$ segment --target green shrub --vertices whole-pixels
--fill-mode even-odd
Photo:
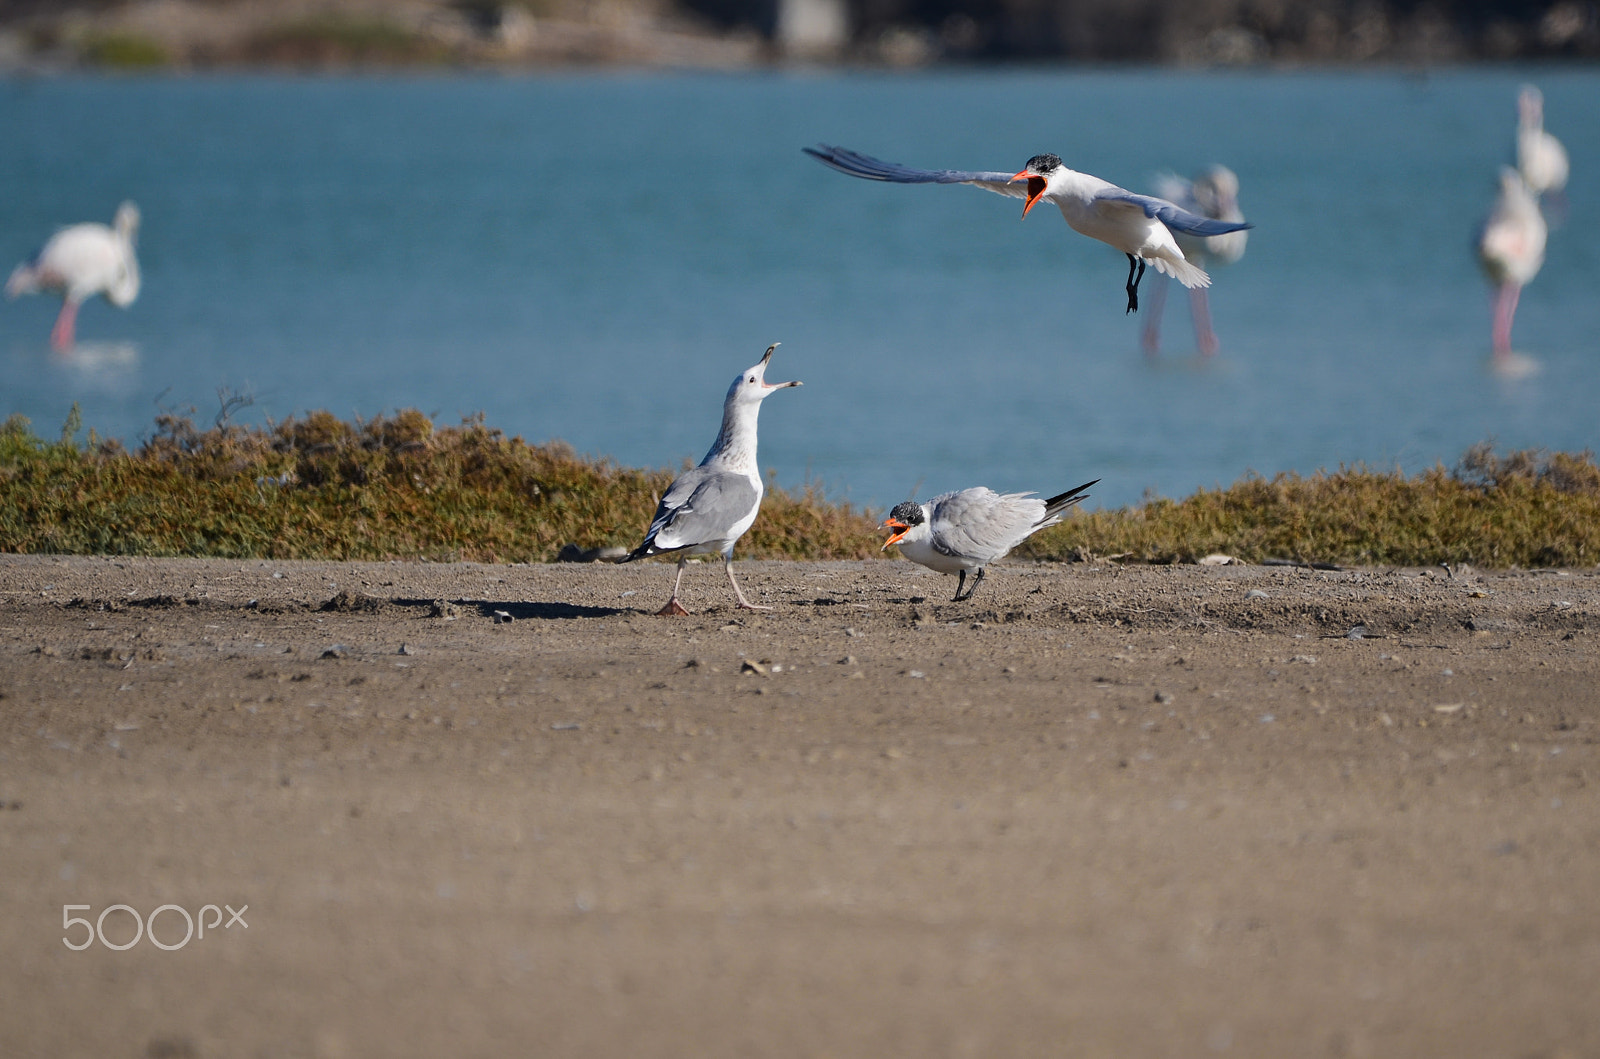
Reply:
[[[255,429],[219,423],[201,431],[188,416],[160,415],[153,436],[134,453],[91,432],[82,444],[76,407],[55,442],[44,442],[19,415],[0,425],[0,551],[328,559],[414,558],[492,561],[551,561],[566,543],[585,548],[637,545],[674,471],[623,468],[610,459],[581,457],[561,442],[532,445],[486,425],[481,415],[441,428],[415,409],[350,423],[322,411]],[[1097,556],[1147,562],[1191,562],[1216,551],[1254,562],[1272,558],[1382,566],[1468,562],[1487,567],[1578,566],[1600,562],[1600,471],[1590,455],[1518,451],[1502,457],[1478,445],[1452,470],[1439,466],[1413,476],[1358,467],[1310,475],[1248,476],[1226,489],[1202,490],[1183,500],[1156,499],[1128,508],[1083,512],[1028,542],[1017,554],[1060,561]],[[829,559],[876,557],[883,537],[871,512],[829,501],[815,485],[792,491],[772,487],[739,555],[756,558]]]

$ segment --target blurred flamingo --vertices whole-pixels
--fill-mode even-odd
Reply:
[[[76,314],[82,302],[100,293],[118,307],[126,308],[134,302],[140,291],[140,272],[134,248],[141,215],[136,205],[130,201],[120,204],[112,227],[90,221],[59,229],[30,260],[16,266],[5,287],[8,298],[43,291],[58,293],[64,301],[52,331],[51,344],[58,352],[70,349],[74,342]]]
[[[1190,181],[1169,173],[1158,179],[1156,195],[1192,212],[1211,219],[1237,223],[1245,220],[1238,204],[1239,181],[1235,173],[1224,166],[1215,164]],[[1179,232],[1173,234],[1185,257],[1206,269],[1235,262],[1241,258],[1246,248],[1249,231],[1242,229],[1223,234],[1203,237]],[[1191,288],[1188,292],[1198,349],[1206,357],[1215,355],[1221,345],[1212,327],[1206,288]],[[1143,349],[1152,356],[1159,352],[1161,319],[1168,286],[1165,281],[1158,281],[1151,294],[1153,302],[1143,333]]]
[[[1511,328],[1521,289],[1537,275],[1543,263],[1547,237],[1547,227],[1536,198],[1516,169],[1506,166],[1501,169],[1499,195],[1481,230],[1478,241],[1478,254],[1483,270],[1494,287],[1492,337],[1493,356],[1496,367],[1507,370],[1515,365],[1511,347]]]
[[[1559,211],[1561,204],[1561,195],[1569,175],[1569,162],[1566,150],[1557,138],[1544,130],[1543,123],[1542,94],[1538,88],[1530,84],[1522,86],[1518,99],[1519,121],[1516,142],[1516,164],[1526,188],[1535,196],[1550,196],[1554,207]]]

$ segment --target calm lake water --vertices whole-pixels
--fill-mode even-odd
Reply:
[[[52,356],[46,342],[58,302],[38,297],[0,304],[0,414],[21,412],[52,437],[76,400],[89,427],[136,444],[164,406],[214,416],[219,386],[254,394],[245,423],[319,409],[363,417],[415,405],[445,423],[479,411],[508,432],[652,467],[699,459],[715,434],[726,384],[778,339],[772,377],[806,382],[766,404],[760,455],[785,486],[816,479],[831,496],[875,505],[973,484],[1051,492],[1099,476],[1094,505],[1134,503],[1148,490],[1175,497],[1254,472],[1309,471],[1352,461],[1417,470],[1490,438],[1501,447],[1600,448],[1600,73],[1579,68],[1485,69],[1423,73],[952,72],[909,75],[566,75],[545,77],[49,78],[0,81],[0,266],[24,259],[59,223],[109,219],[123,197],[141,205],[144,293],[128,312],[95,300],[80,314],[78,352]],[[1020,202],[964,187],[898,187],[848,179],[807,159],[800,146],[830,141],[917,166],[1015,170],[1039,151],[1133,189],[1148,190],[1156,173],[1225,162],[1240,174],[1244,212],[1257,224],[1242,262],[1216,271],[1212,302],[1223,354],[1200,364],[1181,291],[1167,299],[1164,357],[1151,363],[1139,349],[1140,317],[1123,315],[1124,258],[1071,232],[1049,208],[1020,220]],[[1532,78],[1545,90],[1547,126],[1567,144],[1574,172],[1564,226],[1552,233],[1546,266],[1523,296],[1513,338],[1542,370],[1515,382],[1489,372],[1489,303],[1471,245],[1512,142],[1517,85]]]

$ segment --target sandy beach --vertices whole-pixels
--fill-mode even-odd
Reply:
[[[683,620],[652,617],[672,584],[669,564],[514,566],[0,556],[0,952],[0,1055],[23,1056],[921,1055],[1564,1056],[1600,1055],[1600,800],[1595,796],[1600,573],[1003,564],[968,603],[948,603],[955,582],[904,562],[738,564],[742,585],[772,612],[738,612],[716,564],[689,568]],[[207,928],[182,944],[188,916]]]

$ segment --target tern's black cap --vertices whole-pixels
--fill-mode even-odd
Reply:
[[[914,501],[904,501],[894,507],[890,513],[890,518],[910,526],[918,525],[925,521],[921,505]]]

